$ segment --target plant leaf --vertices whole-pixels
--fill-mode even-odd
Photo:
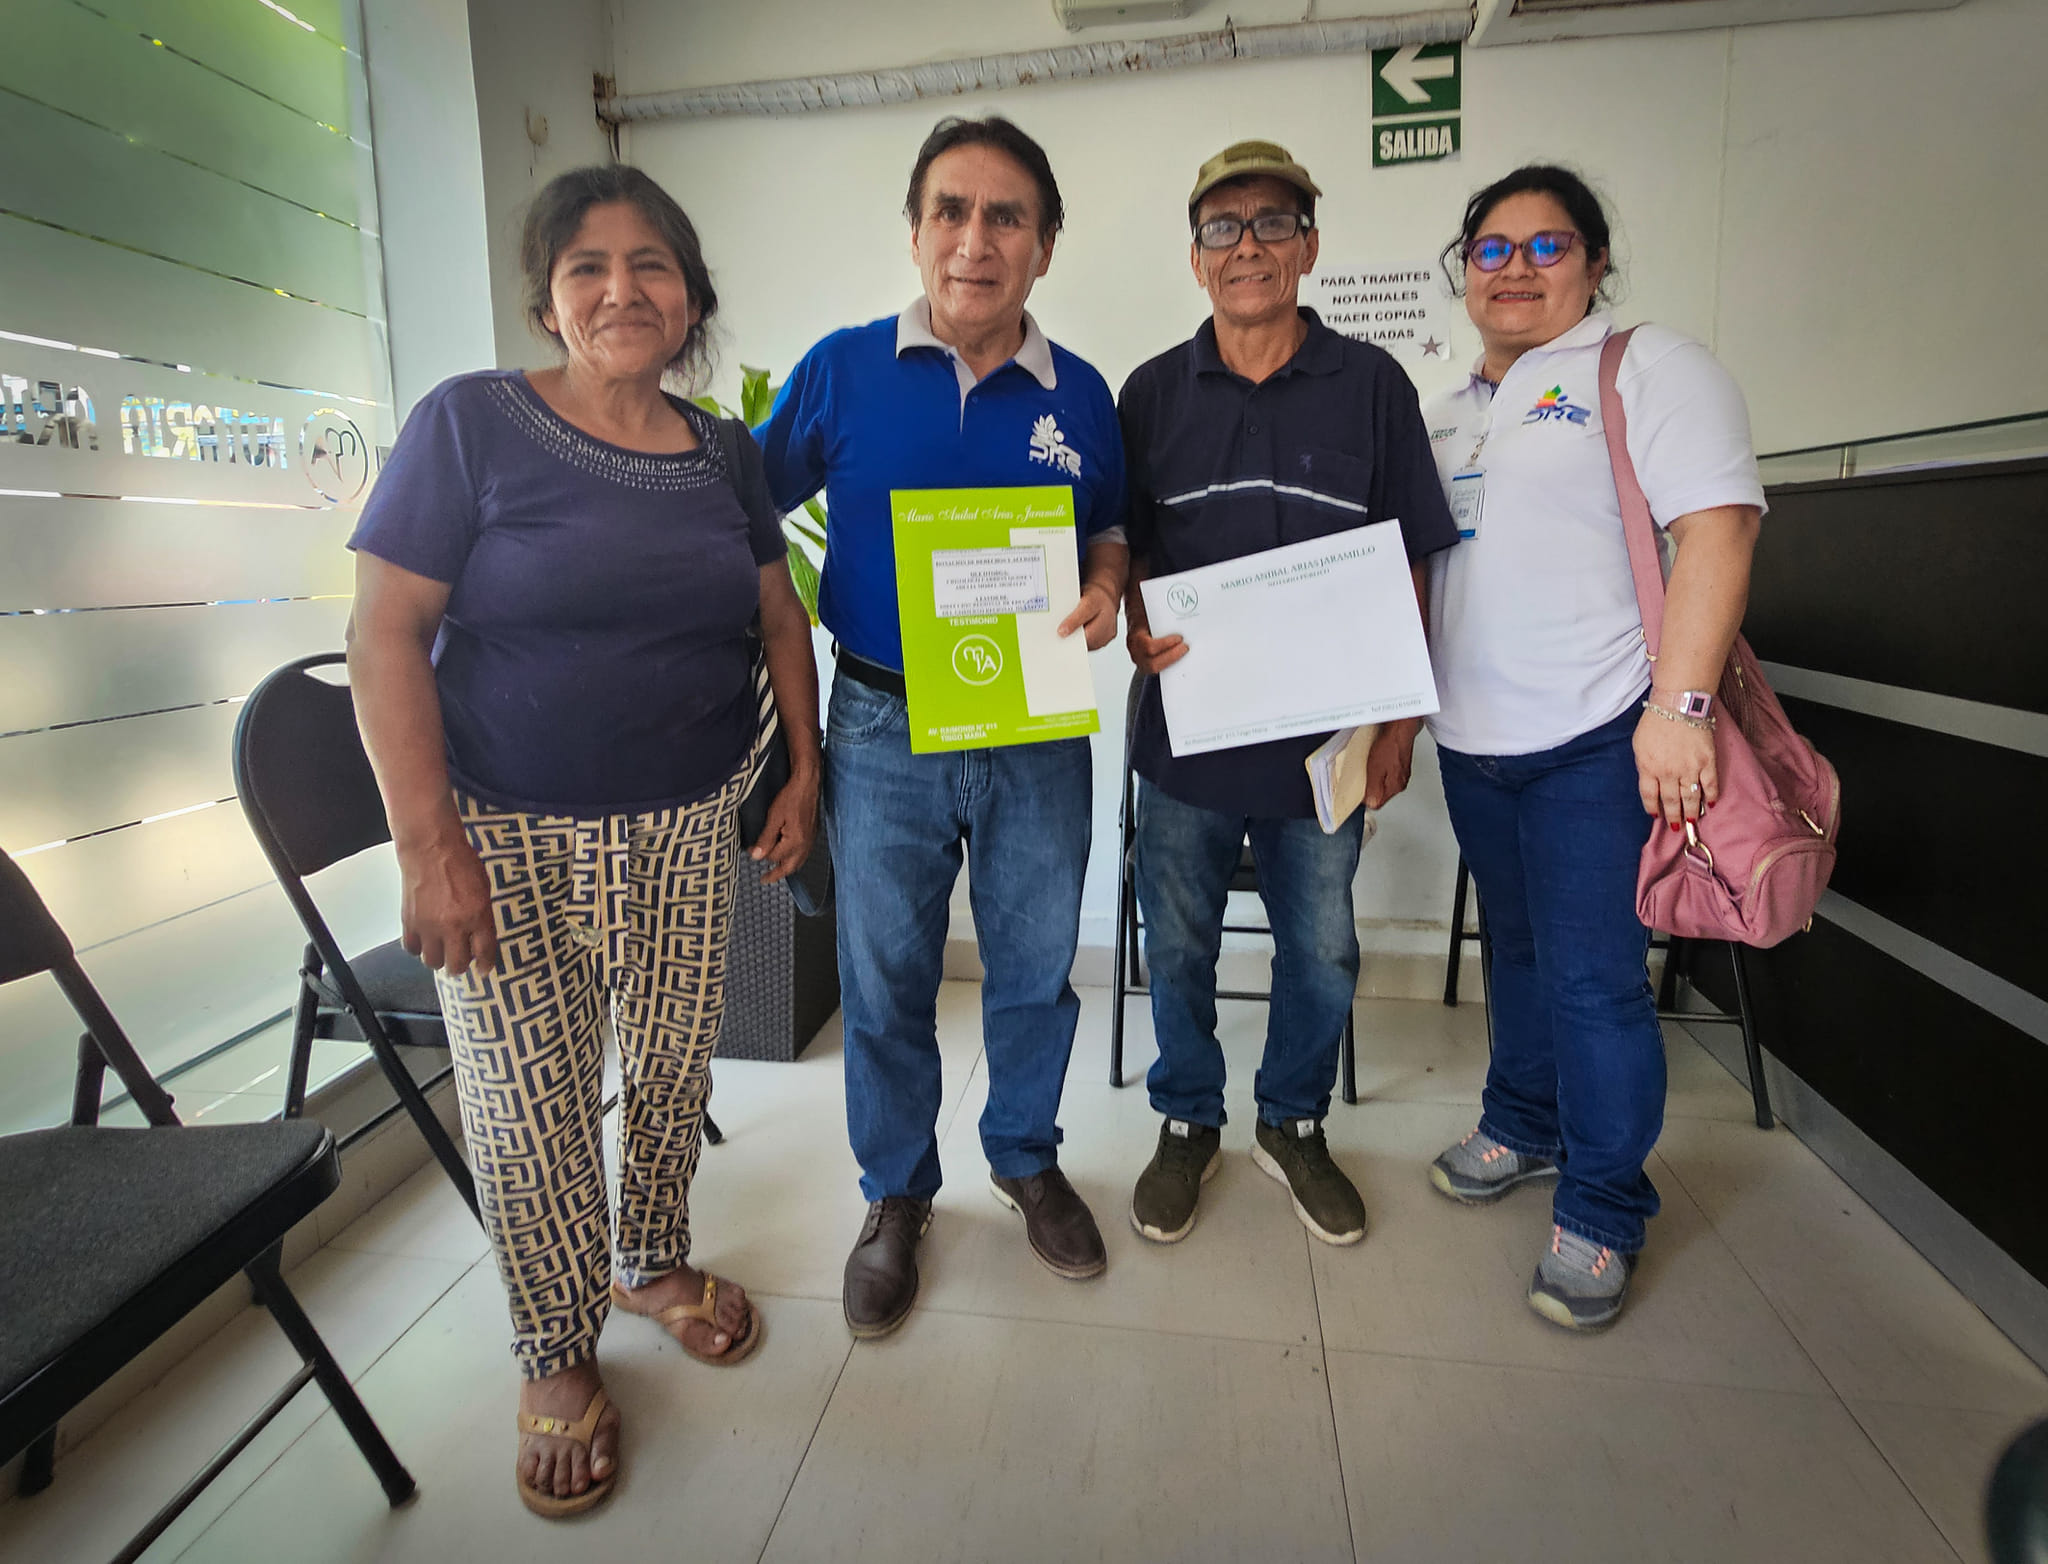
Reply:
[[[793,539],[787,542],[788,562],[793,584],[813,626],[819,624],[818,615],[819,574],[809,557]]]
[[[769,384],[769,371],[764,368],[742,365],[741,415],[751,428],[766,420],[772,408],[777,388]]]

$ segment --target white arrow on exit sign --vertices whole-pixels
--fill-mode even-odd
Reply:
[[[1457,69],[1457,59],[1451,56],[1420,58],[1421,44],[1409,44],[1400,48],[1381,67],[1380,75],[1387,85],[1405,101],[1411,104],[1428,104],[1430,94],[1419,83],[1453,76]]]

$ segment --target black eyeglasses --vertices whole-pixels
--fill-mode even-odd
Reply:
[[[1518,244],[1501,235],[1483,235],[1468,242],[1464,248],[1464,259],[1481,272],[1491,273],[1503,269],[1519,250],[1534,267],[1549,268],[1561,261],[1582,237],[1575,231],[1541,231]]]
[[[1313,228],[1313,219],[1304,213],[1262,213],[1249,219],[1233,215],[1216,216],[1201,222],[1195,230],[1197,242],[1202,249],[1219,251],[1232,249],[1238,245],[1247,229],[1259,243],[1277,245]]]

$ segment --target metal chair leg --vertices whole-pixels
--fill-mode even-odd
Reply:
[[[291,1119],[302,1117],[308,1085],[311,1051],[319,1005],[314,983],[324,970],[317,946],[308,942],[303,951],[298,990],[293,1009],[293,1028],[288,1063],[282,1117]]]
[[[1356,1105],[1358,1101],[1356,1078],[1355,1035],[1355,1011],[1348,1008],[1342,1044],[1342,1098],[1347,1105]]]
[[[390,1505],[394,1508],[411,1498],[417,1489],[412,1477],[400,1462],[313,1325],[282,1278],[279,1268],[280,1244],[267,1251],[246,1269],[258,1300],[264,1304],[313,1375],[378,1480]]]
[[[41,1492],[52,1484],[54,1473],[54,1456],[57,1430],[54,1426],[35,1439],[25,1450],[17,1485],[17,1494],[25,1497]]]
[[[1677,992],[1681,966],[1681,952],[1684,944],[1679,936],[1670,935],[1665,946],[1665,956],[1656,1003],[1658,1011],[1672,1011],[1676,1009]]]
[[[412,1118],[431,1151],[481,1226],[482,1221],[473,1175],[460,1149],[456,1147],[409,1071],[398,1056],[377,1016],[361,1013],[352,1005],[350,1011],[408,1115]]]
[[[1757,1127],[1764,1130],[1772,1130],[1775,1124],[1760,1045],[1755,1029],[1751,997],[1746,973],[1743,947],[1738,942],[1728,942],[1740,1023]]]
[[[1127,977],[1127,959],[1129,952],[1129,904],[1134,894],[1129,879],[1129,855],[1127,851],[1122,857],[1119,879],[1119,905],[1117,910],[1113,954],[1111,1038],[1109,1074],[1111,1087],[1120,1088],[1125,1084],[1123,1070],[1126,997],[1129,989],[1135,986]]]
[[[1469,883],[1469,868],[1460,855],[1456,873],[1446,978],[1443,1002],[1446,1006],[1455,1006],[1458,1002],[1459,983]]]
[[[724,1144],[725,1137],[715,1120],[706,1112],[702,1118],[701,1132],[704,1139],[713,1146]]]
[[[1483,901],[1478,916],[1482,987],[1485,1002],[1489,1055],[1494,1051],[1494,1012],[1491,994],[1491,980],[1493,954]]]

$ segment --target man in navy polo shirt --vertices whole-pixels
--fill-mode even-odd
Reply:
[[[842,1305],[856,1337],[880,1336],[903,1322],[918,1290],[915,1250],[941,1179],[935,1124],[942,1096],[935,1016],[952,889],[965,853],[982,964],[988,1099],[979,1127],[996,1197],[1022,1214],[1031,1251],[1060,1276],[1097,1276],[1107,1263],[1094,1217],[1057,1167],[1057,1111],[1079,1009],[1070,979],[1091,828],[1091,756],[1086,738],[919,756],[910,753],[892,535],[891,490],[1070,484],[1083,552],[1081,601],[1060,628],[1097,648],[1112,639],[1129,559],[1123,532],[1125,473],[1115,406],[1100,374],[1047,339],[1023,308],[1033,283],[1047,271],[1063,204],[1043,149],[1006,119],[943,120],[918,152],[905,205],[924,294],[900,315],[829,335],[796,366],[759,434],[773,498],[786,511],[823,487],[830,515],[819,615],[839,645],[828,719],[824,804],[835,858],[848,1123],[870,1209],[846,1268]]]
[[[1316,261],[1315,183],[1281,146],[1239,142],[1203,165],[1189,203],[1192,266],[1213,307],[1194,338],[1136,369],[1119,398],[1131,475],[1129,649],[1138,668],[1153,675],[1189,653],[1180,636],[1152,637],[1137,581],[1398,518],[1421,598],[1423,556],[1456,543],[1412,385],[1386,352],[1336,335],[1298,301],[1299,282]],[[1219,1155],[1226,1065],[1215,1035],[1215,976],[1228,884],[1249,838],[1275,947],[1267,1042],[1255,1085],[1254,1162],[1288,1186],[1297,1216],[1318,1239],[1348,1245],[1364,1237],[1366,1212],[1354,1184],[1331,1160],[1322,1132],[1360,964],[1351,889],[1362,841],[1361,814],[1326,836],[1318,824],[1304,762],[1327,733],[1173,758],[1156,681],[1148,681],[1136,723],[1132,760],[1140,776],[1135,866],[1159,1055],[1147,1078],[1153,1107],[1165,1116],[1155,1157],[1136,1182],[1131,1223],[1152,1240],[1175,1243],[1193,1228],[1200,1189]],[[1375,808],[1405,788],[1418,721],[1383,725],[1369,757],[1367,804]]]

